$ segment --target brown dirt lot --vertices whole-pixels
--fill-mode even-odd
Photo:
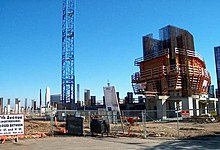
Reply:
[[[191,121],[189,122],[179,122],[179,138],[191,138],[200,136],[211,135],[219,135],[220,133],[220,122],[206,123],[207,122],[199,123],[196,121]],[[177,122],[147,122],[145,125],[146,129],[146,133],[147,137],[157,137],[174,138],[178,138]],[[51,126],[50,121],[29,120],[25,120],[25,134],[29,134],[44,133],[49,134],[50,132]],[[142,136],[144,132],[144,128],[142,123],[137,123],[136,126],[132,126],[131,128],[131,132],[130,136],[138,137]],[[128,136],[128,128],[126,125],[124,126],[125,132],[125,134],[120,134],[118,133],[122,133],[122,129],[119,123],[116,128],[116,125],[111,125],[111,129],[112,133],[116,133],[117,130],[118,136]],[[62,131],[60,132],[60,129],[64,129],[65,123],[59,122],[58,123],[58,129],[54,126],[52,126],[54,132],[62,133]],[[90,134],[88,126],[88,124],[84,124],[84,130],[86,135]]]
[[[212,123],[204,123],[186,122],[180,122],[179,125],[179,137],[182,138],[188,138],[207,135],[212,135],[219,134],[220,132],[220,122]],[[177,123],[175,122],[172,122],[168,123],[148,123],[146,124],[148,136],[159,136],[171,138],[172,137],[178,137]]]
[[[50,130],[50,121],[46,121],[30,120],[26,120],[25,123],[25,134],[31,134],[44,133],[48,134]]]

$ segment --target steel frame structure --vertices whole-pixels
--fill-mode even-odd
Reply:
[[[72,110],[75,105],[75,84],[74,65],[74,6],[74,0],[63,0],[63,8],[62,27],[62,104],[71,104]]]

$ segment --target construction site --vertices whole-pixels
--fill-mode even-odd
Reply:
[[[208,92],[211,78],[206,68],[204,59],[194,50],[193,41],[193,37],[188,31],[169,25],[159,30],[163,39],[159,40],[153,39],[151,35],[143,36],[143,57],[135,60],[135,65],[140,68],[140,72],[134,73],[131,82],[135,94],[143,95],[145,98],[140,101],[136,102],[129,99],[121,103],[118,100],[113,86],[109,85],[105,88],[113,90],[110,101],[112,105],[109,111],[108,97],[106,97],[106,105],[96,110],[72,110],[70,103],[64,103],[63,107],[58,106],[61,104],[51,104],[48,100],[45,110],[21,110],[18,99],[16,102],[16,108],[14,112],[6,110],[10,107],[10,101],[8,107],[4,111],[2,108],[2,128],[5,124],[4,117],[19,114],[24,114],[24,134],[0,136],[2,143],[18,138],[22,140],[41,138],[50,141],[52,137],[60,138],[72,136],[78,136],[100,138],[106,137],[110,139],[115,138],[119,140],[122,138],[134,138],[150,140],[179,140],[197,140],[206,137],[214,138],[219,136],[220,127],[220,123],[218,103],[218,99],[213,97],[208,97]],[[50,93],[48,87],[45,93]],[[69,109],[63,109],[64,106]],[[135,108],[135,110],[128,109]]]
[[[189,141],[194,140],[199,140],[204,137],[210,137],[209,140],[220,135],[220,102],[217,96],[210,96],[211,86],[211,76],[206,66],[205,60],[195,49],[193,35],[187,30],[172,25],[168,25],[159,29],[159,39],[154,39],[152,33],[142,37],[143,52],[143,56],[134,60],[134,65],[140,70],[132,75],[130,83],[133,89],[133,93],[128,93],[127,97],[120,101],[114,87],[109,84],[103,87],[104,95],[103,100],[103,104],[96,105],[93,98],[89,96],[88,108],[86,105],[82,106],[77,105],[79,101],[75,99],[76,95],[75,84],[75,69],[74,34],[75,0],[63,0],[62,21],[62,60],[61,93],[56,101],[50,100],[50,91],[49,87],[46,88],[45,105],[43,107],[40,89],[40,105],[37,110],[35,101],[31,110],[20,106],[22,105],[18,99],[15,100],[15,109],[11,108],[9,99],[7,105],[3,107],[3,98],[0,98],[0,142],[1,140],[0,149],[18,148],[18,146],[25,148],[24,142],[35,139],[41,138],[48,143],[55,138],[71,138],[86,138],[97,141],[93,142],[89,141],[85,144],[89,147],[89,143],[102,142],[108,138],[114,143],[124,138],[128,138],[120,143],[128,141],[131,146],[132,141],[141,140],[142,144],[152,140],[165,140],[181,142],[185,140]],[[133,94],[141,96],[138,101],[134,101]],[[11,144],[13,139],[17,143],[24,140],[23,144]],[[121,149],[135,149],[138,147],[121,147]],[[198,149],[209,148],[202,145],[197,145]],[[156,143],[153,148],[165,149],[163,147],[156,147]],[[139,146],[138,141],[132,145]],[[173,146],[168,148],[176,149],[177,147]],[[98,149],[104,145],[100,146],[92,149]],[[144,146],[140,148],[138,149],[147,149]],[[216,145],[215,149],[220,146]],[[182,148],[187,145],[186,143]],[[79,140],[79,143],[83,142]]]
[[[133,63],[141,69],[132,76],[131,81],[135,94],[143,95],[146,98],[141,101],[135,102],[129,99],[123,103],[118,103],[121,113],[117,113],[118,110],[106,111],[107,105],[103,107],[105,109],[91,110],[68,111],[60,110],[55,110],[59,121],[52,120],[48,125],[46,132],[55,134],[64,133],[65,122],[58,116],[65,116],[66,114],[80,116],[84,116],[83,127],[83,133],[86,135],[92,135],[90,123],[94,116],[100,116],[110,124],[110,136],[146,138],[149,137],[161,137],[169,139],[189,139],[209,135],[219,135],[218,99],[214,97],[209,97],[208,95],[211,79],[209,72],[206,69],[205,59],[194,50],[194,42],[192,34],[186,30],[173,26],[169,25],[159,30],[161,40],[153,39],[152,33],[143,37],[143,57],[136,59]],[[54,127],[51,132],[51,122]],[[128,108],[135,108],[135,111]]]

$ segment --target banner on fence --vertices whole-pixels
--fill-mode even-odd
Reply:
[[[0,115],[0,136],[9,135],[19,135],[24,134],[24,115],[22,114],[18,114],[14,115]]]
[[[104,93],[105,103],[107,112],[108,111],[120,111],[118,100],[116,93],[115,88],[114,86],[106,86],[108,87],[103,87]]]

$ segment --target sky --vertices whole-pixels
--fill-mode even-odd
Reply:
[[[91,89],[91,95],[97,96],[97,100],[101,100],[103,95],[103,86],[106,86],[108,81],[117,88],[115,90],[120,92],[120,98],[124,98],[127,92],[132,92],[131,79],[131,75],[139,70],[138,66],[134,66],[134,60],[142,56],[142,36],[153,33],[154,38],[159,38],[159,29],[168,25],[173,25],[188,30],[194,37],[195,50],[204,57],[208,71],[210,72],[212,84],[217,85],[216,76],[214,54],[214,47],[220,45],[220,10],[220,0],[214,0],[210,1],[204,0],[113,0],[76,0],[75,17],[75,80],[76,84],[80,84],[80,99],[83,100],[83,95],[84,89]],[[61,40],[62,34],[62,0],[0,0],[0,97],[4,97],[4,103],[9,97],[14,104],[14,98],[19,98],[23,102],[26,97],[29,101],[29,106],[32,99],[39,101],[39,92],[41,88],[44,95],[46,87],[49,86],[51,90],[51,94],[57,94],[61,93],[61,60],[62,44]]]

